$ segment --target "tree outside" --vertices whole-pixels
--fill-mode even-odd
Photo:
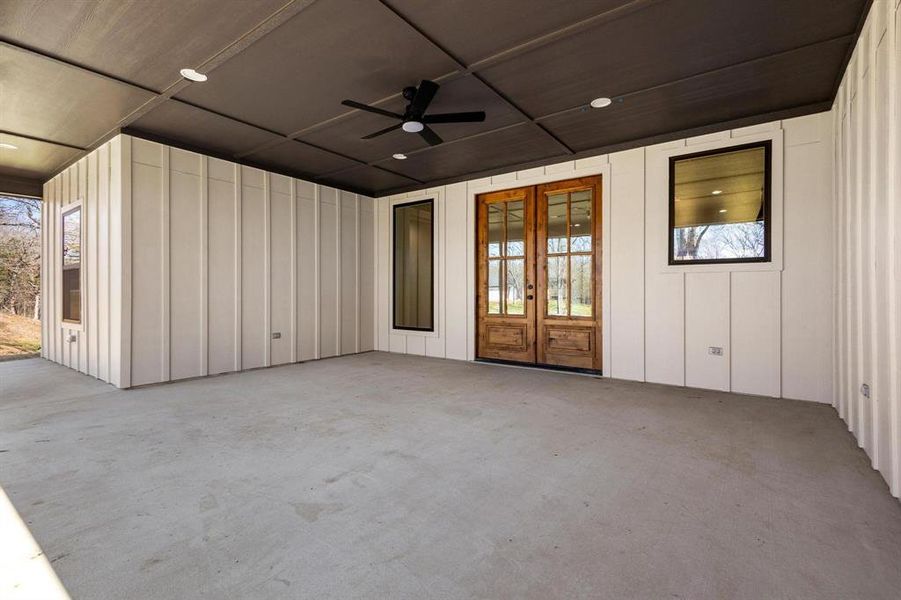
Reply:
[[[27,355],[40,352],[40,318],[41,200],[0,195],[0,358],[16,355]]]
[[[696,260],[729,259],[763,257],[765,246],[765,231],[763,221],[731,223],[677,228],[673,239],[675,260]]]

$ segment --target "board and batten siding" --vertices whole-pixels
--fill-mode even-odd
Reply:
[[[829,112],[515,172],[378,199],[377,346],[380,350],[466,360],[475,359],[475,196],[480,193],[598,174],[603,177],[602,301],[604,374],[617,378],[832,403],[832,196],[831,181],[832,121]],[[763,140],[773,140],[773,262],[768,264],[667,266],[668,157],[674,155]],[[435,198],[436,330],[432,335],[391,329],[391,206],[427,198]],[[709,355],[709,346],[722,346],[724,356]]]
[[[367,351],[374,349],[373,199],[129,136],[121,136],[131,150],[132,314],[131,385],[140,385]]]
[[[120,387],[128,387],[129,369],[127,357],[129,347],[128,308],[127,248],[123,246],[123,233],[128,223],[128,208],[123,202],[123,185],[127,184],[127,175],[122,171],[128,149],[124,148],[120,137],[116,137],[96,149],[45,183],[43,187],[41,285],[42,319],[41,356]],[[82,320],[80,326],[64,323],[61,317],[62,238],[61,223],[63,208],[77,202],[81,203],[82,226],[81,301]]]
[[[901,169],[899,165],[901,132],[901,0],[876,0],[873,4],[841,84],[832,111],[835,132],[834,185],[836,192],[834,237],[835,289],[834,405],[896,497],[901,497],[901,358]],[[863,385],[869,386],[869,398],[862,390]]]

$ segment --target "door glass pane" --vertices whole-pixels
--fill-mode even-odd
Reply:
[[[582,190],[571,193],[570,216],[570,247],[572,252],[587,252],[591,251],[592,240],[591,231],[591,190]]]
[[[588,317],[592,316],[592,257],[589,255],[575,255],[570,257],[571,289],[571,316],[584,316]]]
[[[524,236],[523,238],[524,225],[523,200],[507,201],[507,241],[506,256],[524,256]]]
[[[504,210],[504,203],[495,203],[487,205],[488,215],[488,256],[493,257],[501,256],[501,247],[503,242]]]
[[[506,286],[507,290],[506,301],[506,313],[513,315],[524,315],[525,281],[524,259],[508,259],[506,262]]]
[[[547,250],[549,254],[566,252],[567,248],[566,229],[567,215],[566,217],[567,203],[567,193],[552,194],[547,197],[548,204],[547,209]]]
[[[567,315],[568,311],[566,274],[567,268],[567,258],[565,255],[556,257],[548,257],[548,267],[547,272],[548,276],[547,287],[548,291],[547,310],[547,315]]]
[[[500,302],[501,298],[501,260],[488,260],[488,314],[500,314],[501,310]]]

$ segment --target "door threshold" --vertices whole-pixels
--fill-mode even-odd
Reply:
[[[483,358],[477,357],[474,362],[527,369],[569,373],[597,377],[603,377],[602,370],[589,369],[536,363],[526,363],[499,359]]]

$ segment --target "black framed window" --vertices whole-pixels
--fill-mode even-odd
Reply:
[[[81,206],[79,205],[67,211],[62,215],[62,283],[61,287],[62,299],[62,318],[64,322],[79,324],[81,320],[81,267],[82,247]]]
[[[434,201],[430,199],[411,203],[393,205],[393,329],[432,332],[434,328]]]
[[[771,141],[765,141],[698,153],[671,157],[669,164],[669,265],[762,262],[771,261]]]

